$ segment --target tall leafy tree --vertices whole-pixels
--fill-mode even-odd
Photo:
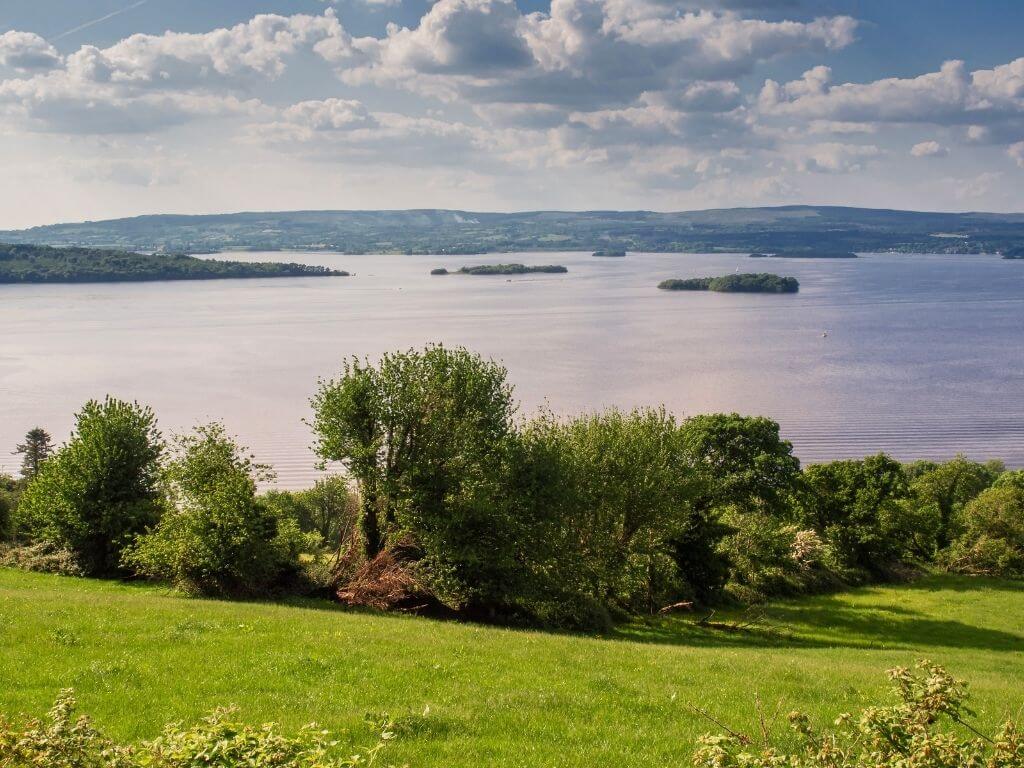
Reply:
[[[882,572],[905,553],[911,538],[903,502],[912,497],[904,466],[889,456],[881,453],[859,460],[844,460],[808,466],[804,472],[805,493],[801,494],[800,507],[802,522],[823,536],[847,565],[876,573]]]
[[[503,474],[515,407],[504,367],[464,350],[434,345],[425,349],[384,355],[377,366],[356,360],[346,361],[340,378],[322,382],[312,401],[316,449],[322,459],[341,462],[357,485],[361,503],[360,517],[367,558],[372,558],[401,537],[410,536],[423,551],[422,564],[438,591],[449,595],[449,602],[461,604],[483,599],[483,594],[500,582],[511,542],[506,534],[507,506],[502,503]]]
[[[41,465],[40,471],[28,484],[19,504],[18,520],[34,539],[51,541],[74,552],[87,572],[95,575],[119,571],[121,552],[134,536],[156,522],[161,510],[161,496],[158,484],[164,445],[153,411],[146,407],[108,397],[103,401],[89,401],[76,416],[76,425],[68,443]]]
[[[25,480],[30,480],[39,474],[43,464],[53,454],[54,448],[50,434],[44,428],[36,427],[28,431],[25,437],[25,442],[17,446],[14,455],[22,455],[21,474]]]

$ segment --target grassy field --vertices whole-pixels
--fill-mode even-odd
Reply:
[[[703,707],[736,728],[754,731],[756,694],[769,712],[804,709],[818,721],[878,699],[887,687],[882,670],[926,656],[971,682],[974,709],[986,728],[1020,711],[1024,700],[1024,584],[934,576],[911,584],[775,604],[767,610],[767,623],[741,633],[697,627],[692,617],[635,625],[603,638],[507,630],[418,619],[344,612],[327,603],[260,604],[189,600],[156,588],[0,570],[0,712],[41,714],[61,687],[74,687],[82,707],[111,735],[129,740],[153,736],[164,721],[194,719],[217,705],[238,704],[244,720],[299,726],[314,720],[359,742],[371,741],[366,714],[388,712],[402,723],[403,736],[387,751],[387,761],[420,766],[621,766],[688,765],[696,736],[715,727],[687,711],[687,702]]]

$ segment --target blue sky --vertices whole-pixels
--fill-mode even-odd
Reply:
[[[946,210],[1024,210],[1024,2],[1005,0],[553,0],[335,0],[0,0],[0,158],[6,177],[0,188],[0,228],[158,212],[198,213],[258,209],[439,207],[494,210],[615,208],[669,210],[797,202]]]

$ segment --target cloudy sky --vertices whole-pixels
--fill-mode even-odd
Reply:
[[[0,228],[161,212],[198,213],[249,210],[436,207],[489,210],[618,208],[668,210],[797,202],[946,210],[1024,210],[1024,1],[1008,0],[403,0],[0,0]]]

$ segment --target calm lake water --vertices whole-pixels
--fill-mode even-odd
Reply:
[[[274,464],[281,486],[303,486],[315,478],[309,431],[302,422],[318,377],[333,375],[347,355],[369,356],[435,341],[468,347],[505,363],[525,415],[545,402],[558,413],[573,413],[606,406],[664,405],[679,415],[730,410],[775,417],[804,462],[887,451],[901,458],[948,457],[958,452],[1024,466],[1024,262],[981,256],[867,254],[854,261],[751,260],[744,255],[630,254],[625,260],[570,253],[469,256],[354,256],[270,253],[227,257],[322,264],[352,271],[352,277],[97,285],[0,286],[0,470],[13,471],[18,461],[8,454],[30,426],[45,425],[59,441],[67,437],[74,411],[87,399],[108,393],[153,405],[166,433],[220,418],[264,461]],[[796,276],[802,285],[798,295],[740,295],[657,291],[660,279],[730,273],[738,269]],[[514,277],[429,276],[431,267],[500,262],[566,264],[569,274]]]

